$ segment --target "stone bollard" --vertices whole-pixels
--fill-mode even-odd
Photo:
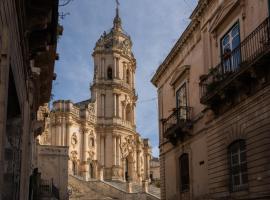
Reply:
[[[143,180],[145,181],[142,181],[142,191],[146,193],[148,193],[149,189],[149,185],[147,180]]]
[[[126,190],[128,193],[132,193],[132,183],[128,181],[126,184]]]

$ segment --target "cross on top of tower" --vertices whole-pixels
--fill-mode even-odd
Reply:
[[[115,0],[116,2],[116,15],[114,19],[114,29],[119,30],[123,29],[122,28],[121,23],[121,19],[119,15],[119,4],[120,6],[119,0]]]

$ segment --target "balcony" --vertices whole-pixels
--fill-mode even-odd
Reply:
[[[255,86],[253,85],[258,82],[258,79],[267,79],[266,75],[268,72],[268,67],[270,59],[270,22],[268,17],[263,23],[259,25],[256,29],[239,44],[237,48],[230,52],[226,52],[223,56],[220,63],[215,67],[209,70],[209,73],[200,77],[201,99],[200,98],[201,103],[209,106],[212,108],[217,105],[222,105],[221,101],[222,102],[227,101],[231,98],[237,93],[244,91],[250,92],[250,88]]]
[[[184,139],[184,137],[189,131],[192,127],[191,114],[192,109],[190,107],[184,106],[176,109],[168,118],[164,120],[163,124],[164,132],[164,138],[165,138],[169,139],[171,143],[175,145],[176,144],[178,139]]]

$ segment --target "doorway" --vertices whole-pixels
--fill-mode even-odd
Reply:
[[[76,161],[72,161],[72,171],[73,175],[78,175],[77,172],[77,162]]]
[[[93,179],[94,177],[94,168],[92,163],[90,163],[89,166],[89,175],[90,179]]]
[[[128,181],[129,179],[129,169],[128,158],[126,158],[125,161],[125,180]]]

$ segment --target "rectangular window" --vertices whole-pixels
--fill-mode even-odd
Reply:
[[[247,164],[246,154],[246,150],[245,141],[243,140],[238,140],[230,145],[229,148],[229,158],[230,168],[231,190],[233,191],[237,191],[241,190],[246,189],[248,181]]]
[[[236,71],[238,69],[241,62],[241,58],[240,37],[240,27],[238,21],[223,37],[221,40],[221,45],[222,61],[224,73],[227,73]]]

